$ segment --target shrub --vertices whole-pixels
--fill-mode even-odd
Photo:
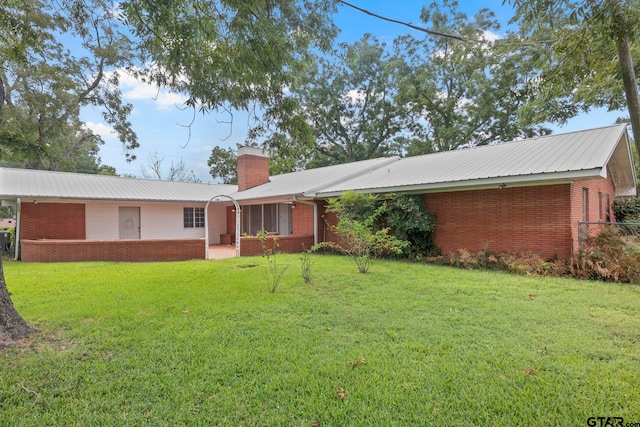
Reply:
[[[545,275],[554,274],[561,275],[566,274],[567,268],[561,263],[546,260],[537,254],[528,252],[522,253],[511,252],[507,253],[498,253],[490,252],[486,248],[475,253],[465,249],[461,249],[445,256],[434,257],[428,258],[429,261],[467,269],[484,269],[506,271],[517,274],[538,275]]]
[[[582,247],[579,253],[568,260],[547,260],[534,253],[493,253],[485,249],[475,252],[463,249],[447,255],[427,258],[428,262],[468,269],[488,269],[508,271],[516,274],[539,275],[568,276],[580,279],[611,281],[626,283],[640,283],[640,237],[622,234],[616,227],[606,227],[597,235],[588,234],[584,240]]]
[[[390,234],[388,227],[381,226],[381,218],[386,212],[388,206],[384,203],[380,204],[376,196],[349,191],[338,198],[332,198],[328,200],[327,211],[337,213],[339,222],[332,228],[340,242],[332,245],[336,249],[350,256],[354,261],[360,273],[367,273],[374,259],[384,254],[401,254],[409,243]]]
[[[387,203],[386,223],[390,227],[392,234],[398,238],[409,242],[403,253],[414,258],[421,255],[433,254],[435,250],[432,234],[436,223],[435,216],[431,213],[427,211],[424,200],[424,196],[420,195],[389,195]]]
[[[574,277],[595,280],[613,281],[627,283],[640,283],[640,239],[636,236],[628,236],[621,234],[615,227],[607,227],[596,235],[588,235],[584,241],[579,253],[572,259],[570,265],[571,273]]]
[[[278,239],[274,237],[270,239],[273,244],[269,245],[268,240],[269,240],[267,231],[263,229],[258,232],[257,236],[261,244],[263,255],[267,261],[267,282],[270,287],[270,292],[276,293],[281,277],[287,269],[288,265],[283,268],[278,265],[276,256],[279,246]]]
[[[640,198],[634,198],[619,198],[615,200],[612,206],[613,211],[617,222],[640,222]]]

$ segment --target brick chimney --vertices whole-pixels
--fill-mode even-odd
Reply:
[[[269,182],[269,154],[264,150],[259,148],[249,147],[239,147],[237,154],[237,164],[238,186],[238,190],[241,191]]]

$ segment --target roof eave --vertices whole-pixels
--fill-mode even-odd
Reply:
[[[569,183],[576,179],[581,179],[599,177],[604,177],[603,167],[585,170],[549,173],[530,175],[498,177],[450,182],[433,183],[373,188],[353,189],[358,192],[381,193],[424,193],[477,190],[486,189],[531,186],[560,184]],[[336,197],[342,195],[346,190],[339,190],[341,191],[321,192],[315,194],[316,198]]]

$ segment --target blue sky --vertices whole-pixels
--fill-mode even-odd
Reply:
[[[213,147],[234,147],[245,142],[247,127],[247,117],[240,112],[234,114],[233,124],[229,124],[230,117],[225,113],[197,114],[191,128],[184,127],[193,121],[193,110],[182,108],[183,96],[138,83],[132,79],[123,79],[121,86],[124,99],[134,105],[131,121],[140,141],[140,148],[134,151],[138,160],[127,163],[120,143],[103,120],[98,111],[88,109],[83,112],[83,118],[91,129],[103,136],[105,143],[100,150],[102,164],[114,166],[119,174],[143,177],[142,169],[147,167],[149,157],[157,153],[159,158],[163,159],[163,170],[166,174],[170,166],[181,161],[203,182],[214,182],[209,173],[207,161]],[[381,40],[390,42],[401,34],[411,33],[417,36],[421,34],[402,25],[385,22],[342,5],[335,18],[335,22],[341,30],[338,41],[354,42],[366,33],[371,33]],[[421,26],[419,17],[422,6],[431,3],[430,1],[400,0],[350,0],[351,3],[381,15]],[[625,113],[597,110],[572,119],[562,128],[555,128],[554,132],[565,132],[609,125]],[[506,23],[511,16],[511,8],[502,4],[502,0],[486,0],[479,2],[472,0],[460,0],[460,7],[470,16],[483,7],[493,10],[500,21]],[[504,34],[507,29],[503,27],[498,35]]]

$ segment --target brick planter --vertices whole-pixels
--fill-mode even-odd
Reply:
[[[21,240],[21,258],[23,262],[59,262],[94,261],[173,261],[205,258],[205,239],[138,240],[111,240],[105,241],[40,239],[42,240]]]

